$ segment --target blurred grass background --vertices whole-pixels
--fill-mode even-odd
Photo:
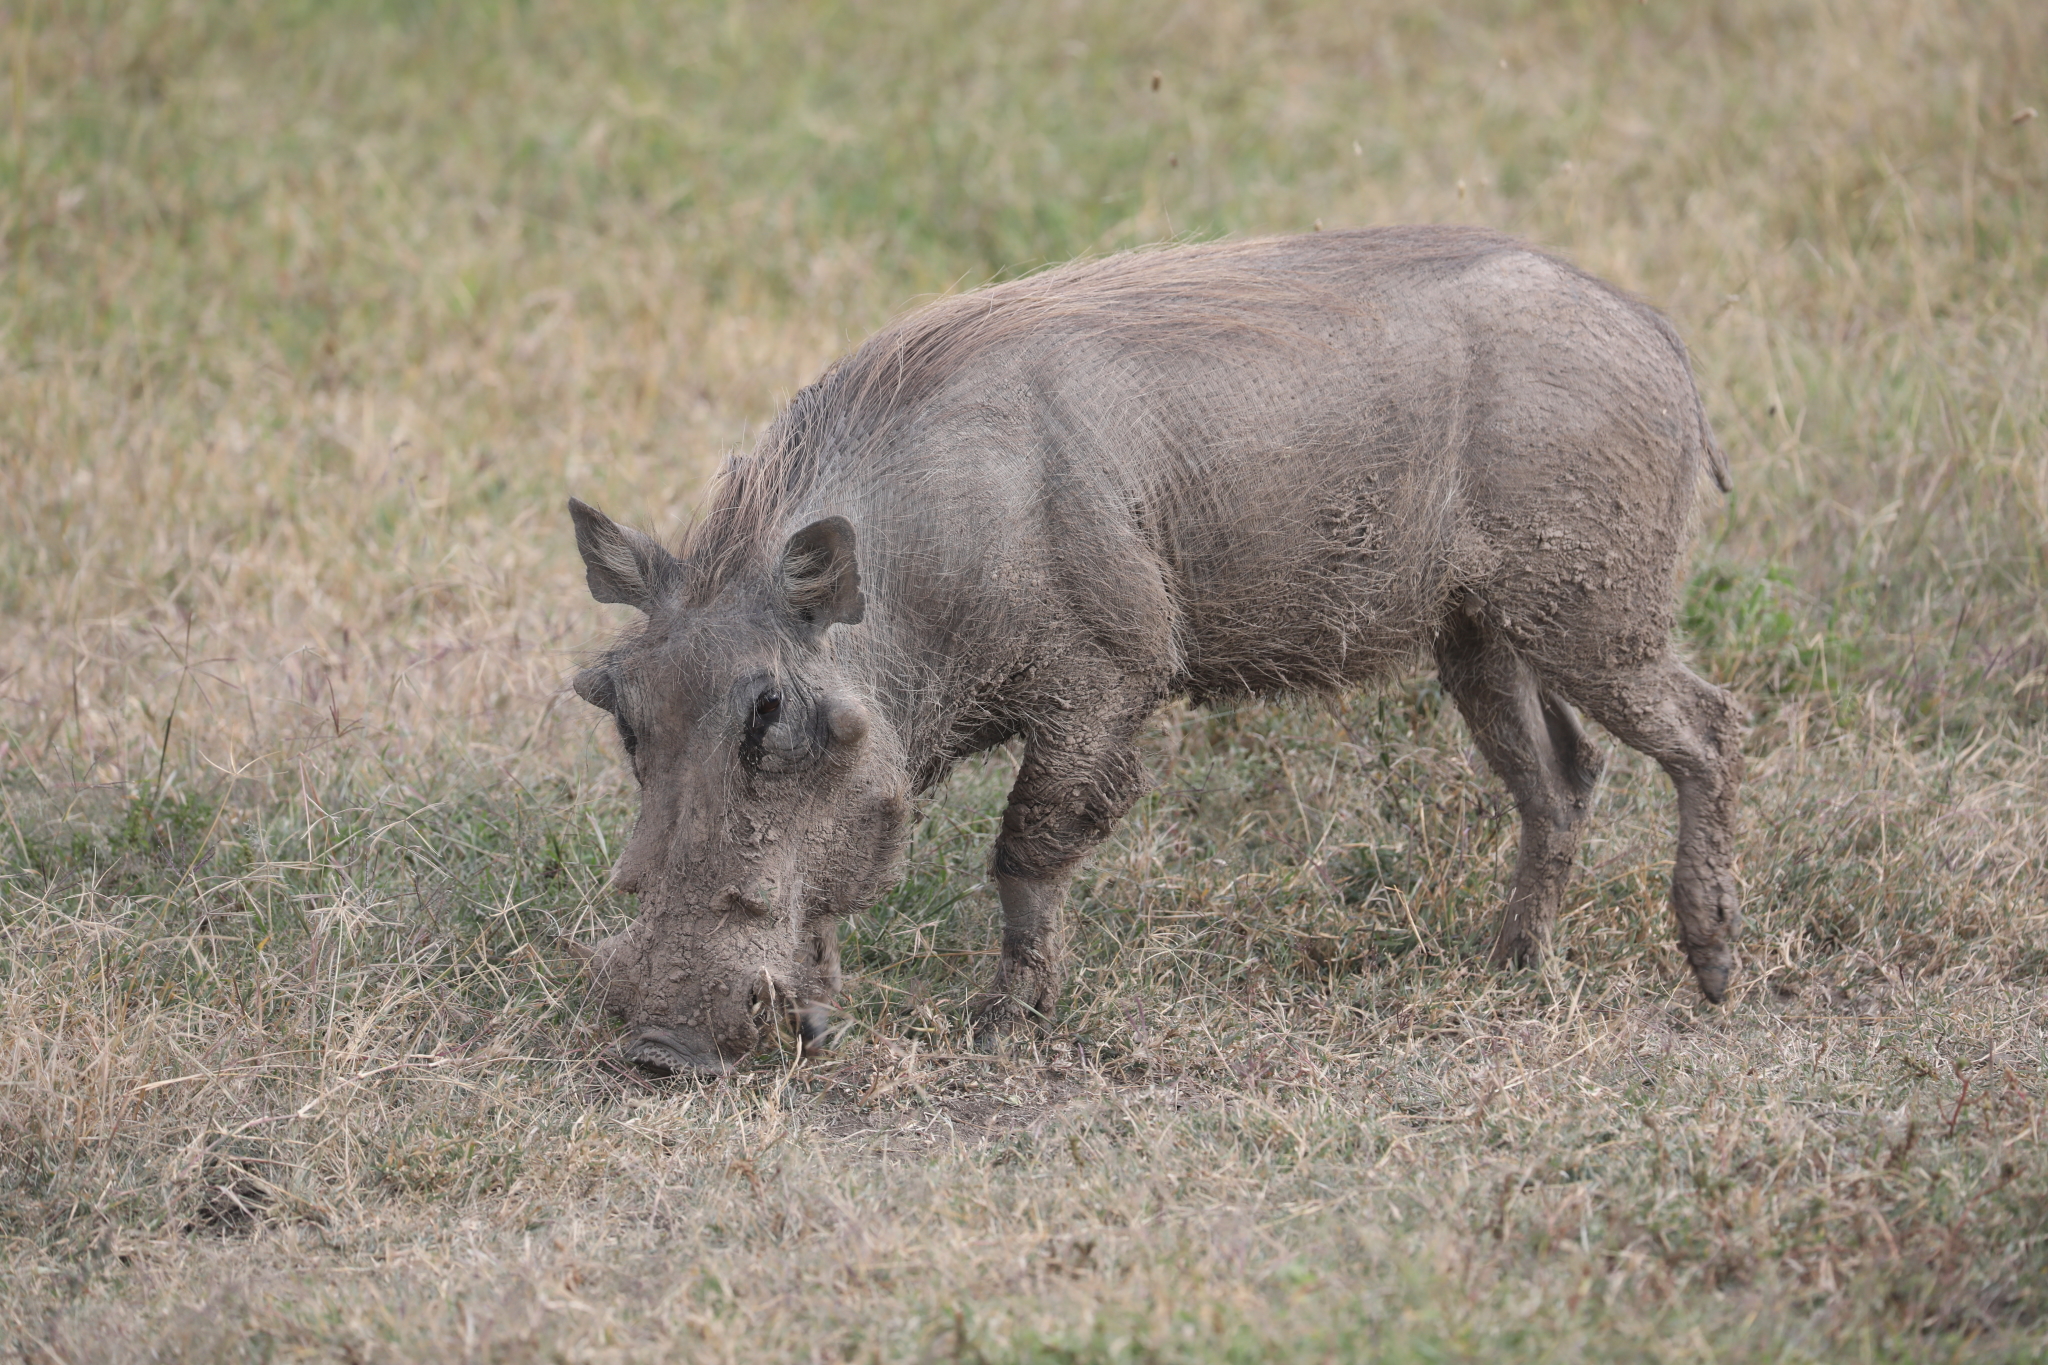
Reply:
[[[26,1358],[781,1356],[1102,1359],[1350,1354],[1789,1358],[2037,1353],[2048,1176],[2041,1163],[2048,535],[2048,9],[2021,1],[976,5],[19,2],[0,39],[0,1234],[0,1324]],[[562,690],[572,660],[619,619],[587,598],[561,507],[570,492],[667,533],[701,500],[710,469],[834,357],[920,298],[1139,243],[1405,221],[1481,222],[1521,234],[1658,303],[1687,336],[1737,490],[1704,501],[1685,624],[1698,663],[1753,705],[1748,992],[1722,1016],[1694,1016],[1667,940],[1668,788],[1646,764],[1619,754],[1560,939],[1570,956],[1539,981],[1488,978],[1472,961],[1512,851],[1512,814],[1426,678],[1323,712],[1169,713],[1150,739],[1159,788],[1104,853],[1077,907],[1070,1038],[994,1076],[946,1056],[992,935],[980,870],[1006,760],[965,769],[932,810],[904,888],[848,929],[850,1031],[841,1072],[647,1092],[612,1074],[553,936],[591,934],[629,912],[600,889],[633,796],[596,715]]]

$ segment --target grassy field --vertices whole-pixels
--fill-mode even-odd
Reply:
[[[1197,1360],[2036,1360],[2048,1353],[2048,23],[2032,0],[1753,0],[1458,4],[847,5],[18,0],[0,32],[0,1344],[26,1361]],[[634,805],[615,739],[563,684],[618,618],[587,598],[562,503],[570,492],[667,533],[703,498],[710,469],[830,359],[918,299],[1128,244],[1399,221],[1475,221],[1516,231],[1659,303],[1688,338],[1737,491],[1705,502],[1685,613],[1696,662],[1751,705],[1744,978],[1724,1008],[1703,1006],[1669,940],[1669,785],[1618,745],[1548,969],[1495,976],[1480,961],[1513,852],[1514,813],[1428,677],[1332,706],[1164,714],[1147,739],[1156,787],[1082,879],[1062,1031],[993,1056],[967,1045],[962,1004],[989,971],[995,909],[982,870],[1013,755],[966,766],[931,805],[902,888],[847,929],[847,1031],[828,1059],[773,1056],[724,1081],[653,1083],[618,1068],[562,949],[631,915],[601,887]]]

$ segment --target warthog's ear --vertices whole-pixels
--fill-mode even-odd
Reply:
[[[832,624],[856,624],[864,618],[864,604],[856,562],[854,529],[846,519],[834,515],[815,522],[794,533],[786,544],[780,564],[779,585],[783,613],[795,626],[816,637]]]
[[[585,564],[587,583],[596,601],[625,604],[648,612],[661,592],[678,575],[679,565],[669,553],[644,533],[618,525],[603,513],[571,497],[568,506],[575,528],[578,547]]]

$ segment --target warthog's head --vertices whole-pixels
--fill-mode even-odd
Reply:
[[[707,592],[684,564],[647,537],[572,499],[570,508],[591,591],[599,601],[635,605],[648,617],[574,680],[579,696],[612,714],[642,793],[637,824],[611,876],[614,889],[639,896],[641,916],[629,929],[596,945],[589,965],[607,1007],[625,1021],[626,1058],[660,1073],[728,1070],[782,1017],[815,1042],[839,984],[838,919],[869,904],[895,873],[910,813],[901,747],[884,720],[837,666],[829,630],[857,626],[864,614],[851,525],[834,516],[798,530],[774,559]]]

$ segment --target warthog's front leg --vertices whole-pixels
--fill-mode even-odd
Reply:
[[[992,988],[970,1005],[977,1027],[999,1030],[1020,1022],[1045,1023],[1053,1015],[1064,976],[1058,918],[1075,868],[1130,807],[1144,787],[1144,775],[1132,739],[1150,708],[1149,699],[1142,708],[1127,707],[1101,727],[1034,736],[1027,744],[992,859],[1004,920],[1001,954]]]
[[[997,885],[1003,916],[1001,954],[992,988],[974,1001],[972,1010],[977,1024],[998,1026],[1049,1019],[1055,1009],[1063,977],[1059,936],[1059,915],[1066,898],[1070,874],[1039,880],[997,873]]]

